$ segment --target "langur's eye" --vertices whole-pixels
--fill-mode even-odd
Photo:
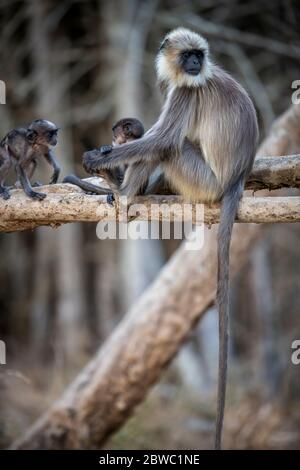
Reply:
[[[186,51],[183,53],[183,58],[186,59],[188,59],[190,55],[190,52]]]
[[[124,129],[126,133],[130,133],[131,131],[131,126],[130,125],[126,125],[125,124]]]
[[[53,131],[48,131],[47,134],[48,138],[52,138],[53,137],[57,134],[57,130],[51,130]]]

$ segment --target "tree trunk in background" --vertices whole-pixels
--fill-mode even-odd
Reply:
[[[107,33],[109,37],[108,41],[112,46],[109,51],[111,56],[112,67],[118,68],[115,75],[119,78],[115,88],[116,99],[114,108],[115,112],[113,120],[115,121],[123,117],[130,116],[142,119],[143,113],[142,103],[143,99],[143,65],[147,38],[156,10],[157,0],[131,0],[127,2],[110,2],[102,6],[110,19]],[[122,301],[122,311],[126,310],[153,280],[164,263],[161,241],[148,239],[142,240],[135,240],[130,239],[119,241],[120,265],[120,297]],[[140,223],[142,230],[148,231],[148,222]],[[127,42],[122,41],[122,37],[129,37]],[[115,23],[115,28],[111,25]]]
[[[115,327],[119,319],[116,313],[118,309],[117,303],[120,294],[116,280],[117,263],[116,240],[106,240],[102,241],[98,241],[95,256],[96,269],[95,280],[95,308],[97,312],[97,325],[98,340],[103,341],[109,336]]]
[[[119,320],[117,307],[120,300],[120,288],[117,278],[118,255],[117,240],[97,240],[96,235],[96,224],[90,224],[89,231],[89,242],[91,246],[88,256],[93,258],[91,264],[93,265],[94,275],[90,280],[91,284],[88,288],[88,292],[91,296],[87,304],[89,309],[93,308],[94,316],[94,346],[96,347],[106,339],[115,327]],[[111,47],[103,47],[103,42],[108,45],[107,36],[111,27],[115,28],[114,24],[116,12],[114,8],[113,2],[106,2],[98,1],[97,10],[97,29],[96,34],[99,38],[99,45],[98,49],[99,65],[95,86],[99,101],[103,95],[110,95],[112,103],[114,101],[115,91],[114,76],[113,72],[115,69],[115,54]],[[99,123],[97,141],[98,145],[106,143],[102,139],[104,132],[100,132],[107,126],[110,130],[112,126],[112,121],[109,113],[109,124],[106,126],[106,122]]]
[[[253,271],[254,278],[252,280],[254,284],[254,302],[256,305],[256,309],[260,315],[261,323],[261,330],[262,334],[260,344],[260,372],[264,383],[266,384],[269,395],[272,396],[278,389],[280,378],[280,362],[278,354],[278,343],[280,336],[279,332],[276,327],[276,309],[274,301],[274,295],[272,287],[272,280],[269,247],[265,240],[254,252],[254,256],[252,262],[254,270]]]
[[[81,228],[80,224],[65,226],[56,231],[48,228],[37,230],[37,248],[34,279],[34,291],[32,309],[34,348],[43,349],[45,344],[49,344],[49,332],[48,327],[50,312],[49,308],[51,292],[51,285],[55,284],[57,293],[56,306],[57,320],[55,330],[55,339],[54,343],[56,357],[59,363],[73,364],[80,355],[86,342],[85,331],[82,272],[81,251]],[[45,28],[46,15],[45,4],[36,0],[31,0],[28,4],[28,16],[31,21],[29,30],[35,71],[33,79],[37,82],[37,116],[51,120],[59,125],[58,116],[63,114],[67,100],[66,95],[65,83],[61,80],[63,70],[60,65],[51,66],[56,51],[50,46],[48,32]],[[62,175],[70,171],[73,165],[71,158],[73,152],[70,134],[66,128],[59,138],[59,146],[55,151],[62,168]],[[52,169],[47,168],[47,178],[49,181]],[[54,284],[50,281],[55,276]],[[54,269],[50,268],[55,263]]]
[[[275,342],[274,366],[278,367],[279,385],[276,397],[280,402],[282,408],[289,412],[296,409],[299,403],[300,389],[300,382],[299,365],[295,365],[291,360],[292,348],[292,343],[300,338],[299,307],[299,302],[300,280],[299,274],[300,258],[299,247],[300,239],[299,228],[296,224],[290,227],[287,225],[280,225],[273,233],[272,239],[268,246],[268,255],[270,259],[271,267],[273,294],[273,304],[274,306],[273,315],[271,319],[274,330]]]
[[[46,346],[49,342],[50,337],[49,332],[50,313],[50,294],[51,264],[54,258],[55,252],[55,240],[56,234],[46,228],[40,228],[35,232],[36,249],[33,268],[33,288],[30,307],[31,317],[32,350],[36,355],[42,359],[44,355]],[[43,26],[45,19],[44,5],[37,0],[30,0],[27,4],[27,15],[30,22],[29,33],[29,40],[31,49],[33,64],[32,78],[36,83],[36,116],[33,118],[49,118],[49,104],[51,104],[49,92],[52,85],[50,74],[50,54],[48,41]],[[46,182],[49,177],[45,171],[44,177]]]
[[[83,262],[82,257],[82,228],[81,224],[67,224],[54,232],[57,241],[56,262],[57,315],[57,334],[58,360],[62,359],[66,366],[74,365],[82,363],[82,357],[84,357],[89,343],[86,314],[84,302]],[[52,104],[52,114],[63,115],[63,111],[68,107],[66,92],[70,87],[64,87],[60,77],[62,71],[56,69],[56,74],[53,75],[53,83],[55,84],[54,93]],[[60,141],[60,151],[58,155],[62,166],[62,175],[70,174],[73,169],[74,164],[72,160],[73,150],[71,139],[70,130],[64,129],[63,136]],[[68,76],[65,71],[65,76]],[[60,351],[62,355],[60,358]]]
[[[217,377],[215,366],[217,362],[218,349],[217,332],[217,313],[215,309],[209,309],[205,316],[189,337],[187,342],[184,344],[173,362],[174,368],[179,375],[181,382],[185,388],[185,393],[193,396],[198,400],[200,395],[204,399],[211,396]]]
[[[26,290],[28,287],[28,270],[30,272],[28,251],[25,249],[24,237],[20,237],[20,234],[15,233],[10,235],[5,235],[1,237],[1,287],[3,290],[3,298],[5,298],[5,290],[10,293],[10,302],[12,306],[10,310],[9,325],[8,331],[12,331],[15,338],[27,338],[28,330],[24,324],[24,320],[28,311],[24,311],[24,297],[26,297]],[[9,107],[4,105],[0,105],[0,126],[1,136],[5,135],[13,126],[13,118],[10,113]],[[0,336],[4,333],[0,329]]]

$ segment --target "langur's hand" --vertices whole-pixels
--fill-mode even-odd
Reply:
[[[103,158],[103,163],[106,155],[110,154],[110,153],[113,149],[114,148],[110,145],[105,145],[101,147],[99,148],[101,149],[95,149],[84,153],[83,156],[83,166],[85,170],[89,173],[94,174],[101,175],[101,170],[105,170],[101,167],[101,162]]]
[[[103,156],[100,151],[101,150],[95,149],[94,150],[88,151],[83,154],[83,166],[86,171],[91,174],[99,174],[99,170],[100,162],[99,160],[101,160]]]

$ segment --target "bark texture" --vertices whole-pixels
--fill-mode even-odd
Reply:
[[[41,187],[41,191],[49,194],[44,201],[33,201],[26,197],[22,190],[13,190],[11,199],[7,201],[0,200],[0,231],[8,232],[31,229],[41,225],[48,225],[56,227],[69,222],[96,222],[102,220],[120,220],[121,214],[113,207],[106,203],[106,196],[92,196],[84,194],[79,188],[68,184],[57,184],[57,185]],[[300,154],[282,157],[266,157],[257,159],[252,173],[245,188],[254,190],[265,189],[272,190],[287,187],[296,188],[300,186]],[[237,222],[296,222],[300,220],[299,199],[295,198],[256,198],[246,197],[241,203],[238,213]],[[150,208],[152,204],[182,204],[183,200],[177,196],[149,196],[136,198],[136,203],[143,204],[144,208],[139,208],[139,220],[162,220],[165,218],[160,214],[150,216]],[[205,208],[205,222],[210,225],[219,222],[219,204]],[[181,208],[179,206],[174,214],[174,219],[180,215]],[[95,182],[95,178],[88,179]]]

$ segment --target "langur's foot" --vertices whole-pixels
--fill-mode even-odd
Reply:
[[[107,202],[108,204],[113,206],[115,201],[115,197],[113,193],[109,194],[107,196]]]
[[[5,200],[11,199],[10,198],[10,194],[7,188],[1,188],[0,193],[0,197],[1,197]]]

